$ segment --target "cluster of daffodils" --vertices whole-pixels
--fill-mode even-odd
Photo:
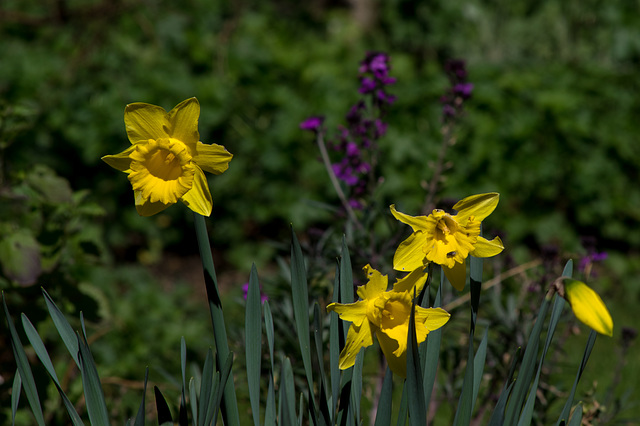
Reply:
[[[499,201],[499,193],[487,193],[466,197],[453,206],[458,214],[451,214],[439,209],[434,210],[427,216],[411,216],[397,211],[394,205],[389,206],[395,219],[410,226],[414,232],[396,249],[393,261],[393,269],[408,273],[388,290],[388,278],[367,264],[364,268],[369,281],[356,291],[361,300],[351,304],[331,303],[326,310],[335,312],[345,321],[351,322],[345,345],[340,355],[340,369],[352,368],[361,349],[372,345],[375,334],[391,370],[399,376],[406,377],[406,355],[409,326],[414,299],[423,289],[427,280],[426,268],[431,263],[438,264],[454,288],[459,291],[464,289],[466,282],[466,260],[469,255],[482,258],[495,256],[505,249],[499,236],[489,241],[480,235],[482,221],[494,211]],[[107,164],[127,174],[133,188],[136,208],[141,216],[151,216],[180,201],[199,215],[210,216],[213,204],[204,171],[219,175],[227,169],[232,156],[223,146],[199,142],[198,122],[200,107],[197,99],[191,98],[180,103],[168,113],[161,107],[144,103],[129,104],[125,109],[124,121],[131,146],[119,154],[102,157]],[[612,336],[613,322],[605,305],[596,293],[582,282],[563,278],[554,283],[552,290],[568,301],[578,319],[601,334]],[[422,343],[430,332],[444,326],[451,315],[441,308],[426,308],[415,306],[415,326],[417,342]]]

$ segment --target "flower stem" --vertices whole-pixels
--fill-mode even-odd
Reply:
[[[323,138],[322,132],[319,131],[316,138],[319,149],[326,169],[332,184],[337,194],[351,221],[354,222],[359,229],[363,229],[362,225],[357,218],[347,199],[333,170]]]

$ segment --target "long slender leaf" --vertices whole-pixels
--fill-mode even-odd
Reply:
[[[96,366],[87,343],[81,337],[78,333],[77,335],[79,350],[78,358],[80,362],[80,367],[84,391],[85,401],[89,418],[92,424],[96,425],[109,424],[108,412],[100,380]],[[84,326],[83,320],[81,315],[81,324]]]
[[[15,420],[20,396],[22,389],[22,382],[19,370],[16,369],[12,386],[11,402],[12,422],[12,426],[16,425],[15,424]]]
[[[539,381],[545,357],[549,348],[563,309],[565,303],[564,299],[556,296],[553,307],[544,348],[540,358],[536,375],[532,385],[527,399],[518,422],[518,426],[527,426],[531,424],[537,391]]]
[[[425,400],[423,384],[423,379],[418,352],[418,348],[415,323],[415,300],[413,301],[411,309],[407,340],[406,388],[408,392],[408,401],[409,421],[411,426],[422,426],[426,425],[426,415]]]
[[[313,316],[313,330],[316,353],[316,355],[320,371],[320,380],[322,388],[326,389],[326,377],[324,363],[323,345],[322,330],[323,332],[322,325],[323,323],[321,310],[317,302],[314,303]]]
[[[427,337],[426,344],[426,353],[424,367],[423,387],[425,394],[425,407],[428,414],[428,410],[435,382],[437,372],[439,357],[442,334],[442,328],[430,332]],[[437,293],[434,302],[433,307],[437,307],[441,306],[441,293],[443,284],[446,276],[441,272],[441,278]]]
[[[408,393],[407,384],[405,380],[404,384],[399,408],[398,417],[396,424],[398,426],[402,426],[406,425],[408,416]]]
[[[35,328],[25,314],[22,314],[22,324],[28,339],[41,362],[54,383],[69,415],[73,425],[78,426],[84,425],[74,406],[68,398],[60,384],[56,373],[45,346]]]
[[[172,423],[173,421],[171,413],[168,405],[163,395],[158,387],[154,385],[154,391],[156,403],[156,407],[158,423],[159,425],[163,425],[165,423]]]
[[[181,377],[182,381],[181,388],[181,397],[179,411],[179,426],[188,426],[188,420],[186,404],[186,391],[187,393],[186,384],[186,343],[183,335],[181,338],[181,346],[180,350],[181,354]],[[146,388],[146,382],[145,385]]]
[[[78,357],[79,348],[76,334],[73,329],[60,310],[43,287],[42,291],[44,295],[48,310],[56,328],[70,354],[79,368],[80,368]]]
[[[362,372],[364,360],[364,355],[365,351],[361,350],[356,356],[356,358],[352,372],[351,397],[350,410],[350,414],[349,418],[353,420],[357,425],[360,421],[361,409],[360,411],[362,395]]]
[[[272,375],[275,370],[274,355],[274,325],[269,302],[270,301],[266,300],[263,306],[264,310],[265,328],[266,333],[269,352],[270,357],[271,369]]]
[[[294,426],[296,422],[295,403],[295,389],[293,372],[289,358],[285,358],[283,362],[281,379],[282,395],[281,393],[282,405],[282,409],[283,425],[289,425]]]
[[[275,397],[274,382],[273,371],[274,370],[270,371],[268,387],[267,398],[265,411],[264,425],[274,425],[276,421],[276,412]]]
[[[585,368],[596,340],[597,334],[596,332],[592,330],[587,341],[587,342],[581,363],[568,398],[558,420],[558,424],[565,420],[569,417],[570,411],[577,388],[580,379]]]
[[[194,220],[197,239],[204,272],[205,285],[209,304],[216,348],[216,355],[217,365],[220,366],[224,360],[226,360],[230,352],[228,344],[225,322],[218,287],[208,234],[204,217],[200,214],[194,213]],[[233,376],[232,373],[225,386],[223,399],[224,403],[222,408],[225,425],[233,426],[239,426],[240,422]]]
[[[148,380],[149,368],[147,367],[145,371],[145,375],[142,399],[139,409],[137,413],[135,421],[134,426],[145,426],[145,402],[146,392]]]
[[[504,417],[506,404],[512,388],[514,384],[513,382],[503,388],[503,390],[500,395],[488,424],[488,426],[504,426]]]
[[[214,371],[213,360],[213,354],[211,348],[209,348],[205,360],[204,366],[202,372],[202,377],[199,396],[198,414],[199,420],[198,426],[205,426],[206,415],[210,408],[209,403],[212,396],[213,388]]]
[[[331,401],[330,405],[331,411],[331,423],[336,424],[335,418],[337,409],[340,389],[340,380],[339,357],[341,343],[340,338],[340,331],[343,329],[340,327],[338,314],[331,312],[330,317],[329,346],[329,359],[331,387]],[[340,285],[340,266],[337,264],[336,269],[332,299],[332,303],[339,303]]]
[[[25,352],[9,312],[3,292],[2,296],[5,315],[9,328],[11,339],[11,343],[14,356],[26,396],[34,416],[38,425],[44,426],[44,418],[34,378]]]
[[[291,266],[291,282],[294,316],[299,344],[306,376],[309,387],[313,389],[313,381],[311,359],[309,322],[309,311],[308,288],[305,263],[299,243],[294,231],[292,228]]]
[[[484,370],[488,340],[488,328],[487,328],[482,339],[474,358],[474,380],[472,402],[472,413],[474,405],[477,398]]]
[[[391,424],[392,406],[392,396],[393,375],[389,367],[387,366],[381,391],[379,396],[375,422],[374,426],[387,426]]]
[[[193,376],[189,381],[189,389],[190,403],[192,415],[192,426],[198,426],[198,404],[197,397],[196,384]]]
[[[576,407],[570,420],[568,424],[568,426],[579,426],[582,424],[583,410],[582,403],[579,403]]]
[[[247,377],[249,392],[250,403],[253,416],[254,425],[259,426],[260,420],[260,384],[261,362],[262,320],[261,299],[257,271],[254,263],[252,267],[250,275],[245,314],[245,323],[246,361]]]
[[[505,424],[516,424],[516,419],[519,417],[526,393],[531,383],[533,377],[535,364],[538,352],[540,336],[541,332],[549,306],[549,299],[545,297],[539,311],[538,317],[529,338],[528,344],[525,350],[522,363],[505,413]]]
[[[473,336],[473,333],[470,333],[469,340],[467,366],[466,366],[462,389],[457,408],[453,424],[456,426],[469,425],[471,420],[473,404],[474,372]]]

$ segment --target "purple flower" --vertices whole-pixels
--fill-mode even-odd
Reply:
[[[376,86],[376,82],[371,78],[367,77],[363,77],[361,80],[361,86],[359,90],[360,94],[365,94],[370,93],[375,90]]]
[[[242,288],[243,292],[243,296],[244,300],[247,300],[249,284],[248,282],[244,284],[243,284]],[[262,292],[262,285],[260,284],[261,303],[264,304],[264,302],[268,300],[268,296]]]
[[[579,263],[578,269],[581,271],[585,271],[589,265],[595,262],[599,262],[605,260],[608,256],[607,252],[593,252],[582,258]]]
[[[319,131],[319,130],[322,125],[324,121],[324,117],[322,116],[312,116],[300,123],[300,128],[304,130],[308,130],[316,132]]]
[[[453,88],[453,93],[462,97],[463,99],[467,99],[471,97],[471,95],[473,88],[473,84],[471,83],[458,83],[460,84],[456,84]]]

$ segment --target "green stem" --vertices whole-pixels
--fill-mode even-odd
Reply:
[[[197,239],[203,267],[206,290],[208,298],[216,348],[216,368],[219,370],[227,359],[230,352],[227,339],[227,335],[217,281],[208,234],[204,218],[201,214],[194,213],[194,217]],[[223,396],[222,413],[224,420],[224,424],[239,426],[239,417],[234,382],[232,373],[231,372],[226,383]]]

